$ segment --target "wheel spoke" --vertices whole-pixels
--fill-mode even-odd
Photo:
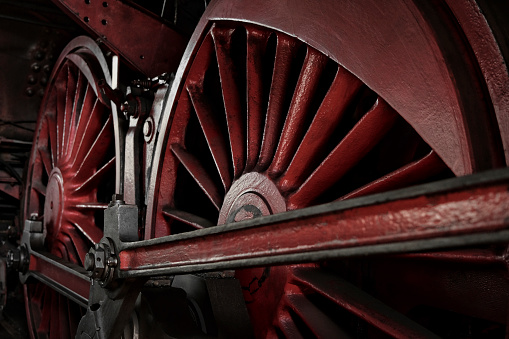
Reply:
[[[244,111],[241,101],[239,84],[236,80],[237,73],[236,66],[231,57],[231,44],[232,36],[235,31],[234,29],[221,29],[215,26],[211,32],[214,40],[219,71],[225,111],[229,136],[234,172],[234,177],[237,178],[241,175],[244,168],[245,160],[245,143],[246,137],[244,131],[245,130],[243,118]]]
[[[80,213],[74,213],[68,216],[69,221],[73,228],[69,228],[74,232],[77,230],[87,238],[91,243],[96,244],[102,239],[103,233],[99,228],[94,225],[93,218],[89,215],[84,215]],[[71,234],[71,231],[68,232],[69,236],[80,236],[76,233]],[[76,238],[77,241],[79,239],[83,244],[84,242],[80,238]],[[85,250],[88,251],[88,249]]]
[[[284,112],[285,102],[284,98],[288,95],[289,90],[288,85],[291,74],[291,69],[292,63],[299,45],[296,40],[281,34],[277,34],[277,45],[270,91],[269,95],[266,119],[263,134],[261,149],[257,167],[259,171],[263,171],[269,166],[272,161],[284,120]]]
[[[307,206],[336,182],[363,158],[386,134],[394,124],[398,116],[397,114],[389,105],[379,98],[373,109],[366,114],[354,127],[301,186],[298,190],[289,197],[288,202],[289,209]]]
[[[48,152],[47,148],[43,147],[38,147],[38,152],[44,167],[44,169],[48,175],[48,177],[52,170],[51,161],[51,156]]]
[[[230,186],[232,181],[230,173],[229,164],[230,164],[228,148],[217,122],[214,118],[209,105],[205,102],[205,98],[203,98],[201,89],[196,86],[188,85],[188,91],[193,105],[208,145],[217,168],[222,182],[226,191]]]
[[[322,270],[313,270],[299,269],[294,271],[294,276],[297,283],[313,290],[382,331],[394,337],[401,338],[434,338],[438,337],[425,328],[389,307],[380,301],[374,298],[355,286],[335,275],[327,273]]]
[[[319,83],[320,77],[327,63],[328,59],[325,55],[309,47],[292,100],[290,107],[273,161],[269,168],[269,174],[273,177],[277,177],[283,173],[288,167],[302,138],[304,131],[306,119],[310,113],[310,108]]]
[[[56,113],[55,117],[56,121],[56,148],[56,159],[59,160],[62,154],[63,140],[63,133],[65,114],[66,105],[67,97],[67,77],[68,67],[65,67],[65,71],[61,71],[58,76],[55,82],[56,98]],[[65,75],[62,73],[66,73]]]
[[[246,171],[252,170],[255,166],[259,156],[263,132],[264,110],[265,107],[264,102],[264,81],[263,76],[264,74],[262,62],[269,36],[268,32],[248,28],[247,31],[247,124],[247,154]]]
[[[74,145],[73,153],[72,166],[74,168],[82,163],[89,151],[92,146],[93,142],[96,140],[93,136],[97,135],[98,131],[100,131],[102,126],[101,123],[101,116],[103,112],[104,107],[100,104],[99,100],[95,99],[92,110],[89,115],[84,117],[80,117],[78,129],[78,133],[82,133],[78,143]],[[79,128],[83,125],[83,129]],[[82,124],[82,119],[84,120]],[[82,112],[82,114],[86,112]]]
[[[57,243],[55,247],[56,248],[57,248],[59,252],[61,258],[67,261],[69,261],[70,257],[73,257],[68,255],[69,253],[68,249],[62,241],[68,242],[70,240],[65,236],[55,242]]]
[[[69,136],[69,132],[71,125],[71,120],[73,113],[73,108],[76,104],[75,101],[78,89],[77,80],[73,69],[69,66],[67,70],[67,80],[65,100],[65,108],[63,116],[62,129],[61,149],[60,152],[62,158],[65,158],[70,139]]]
[[[210,177],[207,172],[202,166],[199,160],[185,150],[178,144],[171,145],[171,149],[173,153],[179,160],[213,204],[219,211],[222,203],[222,195]]]
[[[115,165],[115,156],[103,166],[85,181],[85,182],[75,189],[75,192],[84,191],[88,191],[98,186],[102,182],[114,171]]]
[[[87,180],[93,175],[95,170],[101,166],[101,162],[103,162],[106,152],[110,146],[113,141],[112,126],[112,119],[110,115],[107,120],[102,127],[96,139],[95,139],[83,161],[80,165],[73,180],[74,182],[79,183],[85,182]]]
[[[82,73],[78,71],[76,83],[76,87],[73,101],[72,112],[69,120],[67,124],[68,125],[67,138],[67,142],[65,145],[65,153],[67,157],[70,156],[70,152],[73,148],[73,145],[75,141],[76,135],[77,122],[79,118],[87,88],[87,84]]]
[[[60,233],[58,236],[62,243],[59,243],[59,244],[62,254],[61,258],[67,261],[74,263],[79,263],[81,259],[83,259],[78,252],[76,248],[73,243],[73,241],[70,237],[63,233]]]
[[[40,133],[38,139],[38,144],[37,149],[45,170],[48,175],[49,175],[52,169],[52,163],[49,137],[48,124],[47,119],[43,119],[41,128],[40,129]]]
[[[302,141],[288,169],[279,181],[279,187],[284,192],[292,191],[298,188],[303,182],[306,176],[310,174],[313,170],[312,166],[320,153],[331,137],[342,118],[345,111],[360,88],[362,84],[358,79],[342,67],[339,67],[334,80],[320,107]]]
[[[71,138],[69,149],[69,155],[75,155],[75,145],[78,137],[83,135],[86,125],[88,122],[88,118],[93,110],[95,103],[95,94],[89,84],[85,83],[83,86],[85,87],[81,103],[81,107],[76,107],[76,115],[74,118],[75,123],[73,124],[73,128],[71,132]],[[82,75],[81,71],[79,75]]]
[[[93,202],[89,203],[85,202],[86,203],[81,202],[73,206],[70,206],[70,208],[74,208],[80,210],[105,210],[108,206],[108,204],[106,203],[101,203]]]
[[[351,338],[351,336],[341,329],[336,323],[332,321],[326,313],[311,302],[302,294],[295,294],[286,296],[288,305],[302,320],[317,338]]]
[[[52,167],[55,168],[58,160],[57,141],[57,130],[56,123],[54,115],[48,114],[46,116],[47,126],[47,130],[49,135],[49,139],[51,152]]]
[[[85,257],[88,252],[90,248],[81,237],[77,232],[73,224],[67,224],[62,226],[62,231],[63,233],[61,237],[66,238],[65,234],[68,236],[67,243],[69,247],[73,247],[68,249],[69,252],[76,251],[80,261],[73,261],[78,262],[84,263]]]
[[[391,190],[408,186],[427,179],[436,175],[447,169],[447,167],[434,151],[431,151],[428,155],[380,178],[342,197],[337,200],[343,200]]]
[[[214,225],[213,223],[208,220],[187,212],[170,208],[166,208],[162,211],[164,215],[175,220],[182,222],[196,229],[207,228]]]
[[[82,143],[86,141],[85,135],[90,128],[95,131],[98,129],[100,112],[100,105],[90,85],[87,85],[86,91],[80,111],[77,118],[77,121],[73,138],[72,145],[69,156],[73,164],[82,147]]]
[[[44,196],[46,195],[46,191],[47,187],[43,185],[44,184],[40,181],[38,180],[36,181],[32,181],[31,184],[32,189],[39,193],[40,195]]]
[[[288,312],[284,312],[279,314],[278,322],[278,326],[285,336],[285,338],[291,338],[302,339],[304,338],[297,327],[294,321]]]

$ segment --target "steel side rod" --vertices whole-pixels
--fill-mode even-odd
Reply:
[[[505,169],[466,177],[451,179],[439,182],[348,201],[333,203],[177,235],[142,241],[119,244],[119,277],[122,278],[186,273],[322,260],[341,257],[374,254],[396,253],[492,243],[509,242],[509,171]]]
[[[320,206],[182,234],[143,241],[129,242],[116,241],[119,254],[118,278],[131,278],[196,272],[319,260],[373,254],[397,253],[492,243],[509,242],[509,170],[505,169],[468,177],[458,178],[383,194]],[[30,253],[30,263],[25,277],[32,276],[44,282],[68,297],[83,305],[87,303],[90,280],[83,268],[66,262],[50,254],[32,249]]]
[[[47,252],[39,252],[32,250],[30,254],[29,272],[23,278],[25,279],[30,276],[48,285],[63,295],[84,307],[87,307],[90,287],[90,278],[88,273],[80,266],[70,263]]]

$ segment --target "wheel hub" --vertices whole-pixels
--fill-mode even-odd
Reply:
[[[61,221],[64,209],[64,186],[62,174],[58,168],[54,168],[51,172],[46,192],[46,198],[44,206],[44,227],[54,237],[60,230]]]
[[[225,197],[219,216],[218,225],[226,223],[236,222],[286,211],[286,202],[274,183],[268,178],[262,174],[253,172],[245,174],[235,181]]]

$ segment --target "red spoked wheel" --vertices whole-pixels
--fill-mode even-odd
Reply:
[[[111,80],[106,62],[99,48],[92,39],[79,36],[68,45],[57,62],[41,107],[29,165],[26,188],[24,214],[26,219],[33,218],[43,221],[46,249],[51,253],[72,263],[83,265],[87,251],[102,238],[103,211],[115,190],[115,158],[113,117],[109,108],[98,97],[98,82],[102,79]],[[25,301],[31,337],[56,338],[69,338],[75,335],[78,323],[85,312],[79,305],[63,296],[45,284],[37,282],[25,285]]]
[[[261,1],[238,4],[223,1],[215,4],[199,26],[203,31],[188,51],[189,59],[177,73],[178,86],[168,117],[152,199],[154,211],[146,229],[146,238],[173,234],[390,190],[498,166],[504,158],[496,125],[489,116],[489,104],[474,118],[466,107],[464,89],[472,95],[467,99],[484,106],[484,92],[468,89],[460,83],[443,76],[454,58],[433,46],[428,51],[424,46],[435,38],[427,22],[407,38],[388,28],[377,33],[391,42],[385,55],[406,41],[406,55],[394,55],[390,65],[363,63],[368,56],[353,53],[363,49],[353,43],[351,50],[337,48],[353,37],[369,36],[369,29],[352,32],[354,19],[349,18],[350,29],[340,36],[342,23],[314,21],[316,9],[307,3],[288,12],[278,12],[285,4],[274,5],[271,14],[258,10],[268,3]],[[235,276],[240,280],[256,337],[398,337],[429,336],[434,332],[443,336],[504,334],[506,302],[505,266],[500,259],[500,249],[492,247],[451,252],[407,255],[389,258],[361,259],[313,264],[238,270]],[[323,32],[300,30],[290,23],[296,18],[323,26],[339,26],[338,30],[326,29],[332,36],[322,40]],[[465,301],[471,293],[484,295],[467,307]],[[425,71],[415,68],[416,61],[408,58],[414,51]],[[472,67],[470,55],[454,55]],[[365,22],[374,15],[354,11]],[[316,3],[322,16],[327,17],[328,9]],[[461,284],[452,282],[454,275],[466,278]],[[377,41],[359,40],[370,49]],[[336,4],[330,4],[332,15],[340,13]],[[388,20],[377,14],[374,25]],[[351,5],[345,12],[369,7]],[[470,134],[475,128],[473,121],[478,121],[478,135]],[[474,86],[483,87],[483,79],[477,79]],[[462,51],[464,41],[457,41],[457,49]],[[480,142],[476,142],[485,132],[490,136]],[[408,9],[395,6],[395,14]],[[395,64],[400,65],[391,74],[390,67]],[[479,156],[481,149],[490,157]],[[380,84],[383,73],[387,82]],[[408,87],[415,91],[409,96]]]

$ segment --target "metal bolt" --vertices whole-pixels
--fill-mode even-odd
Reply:
[[[132,81],[132,85],[138,87],[142,87],[148,89],[152,88],[153,84],[152,80],[148,79],[138,79]]]
[[[34,95],[35,91],[34,92],[33,88],[29,87],[25,90],[25,94],[30,97]]]
[[[19,268],[19,264],[21,255],[19,250],[17,249],[12,249],[8,251],[7,256],[7,267],[12,268],[17,270]]]
[[[124,203],[123,196],[122,194],[118,194],[116,193],[112,195],[112,201],[110,202],[115,203]]]
[[[91,268],[92,276],[93,278],[102,279],[107,271],[105,266],[106,262],[106,252],[104,248],[97,243],[95,249],[89,252],[90,256],[88,256],[88,263],[85,263],[87,267]],[[91,262],[93,259],[93,263]]]
[[[31,84],[36,84],[37,82],[37,78],[33,75],[29,75],[27,79],[28,83]]]
[[[138,109],[138,105],[136,100],[127,100],[123,103],[121,104],[120,109],[122,112],[126,117],[130,116],[137,117],[139,114]]]
[[[35,72],[39,72],[41,68],[41,67],[38,63],[34,63],[31,65],[31,69]]]
[[[28,267],[29,263],[29,256],[28,251],[24,244],[16,249],[12,249],[8,251],[6,261],[8,267],[13,269],[17,271],[25,272]]]
[[[112,257],[108,257],[107,262],[107,266],[110,267],[116,267],[118,263],[118,261],[116,257],[110,256]]]
[[[144,123],[143,128],[143,133],[145,137],[145,139],[149,139],[149,141],[152,134],[153,126],[151,119],[147,119]]]
[[[84,267],[87,271],[93,271],[95,268],[95,258],[94,254],[89,252],[90,253],[87,253],[85,258]]]

